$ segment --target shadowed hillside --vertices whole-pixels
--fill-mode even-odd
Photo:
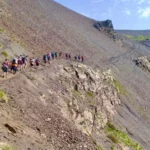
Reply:
[[[66,8],[51,0],[38,0],[34,1],[18,0],[0,0],[0,53],[8,52],[10,60],[18,55],[24,53],[31,57],[31,56],[43,58],[43,54],[51,51],[66,52],[76,55],[85,55],[85,65],[77,62],[61,59],[57,59],[46,65],[41,62],[40,68],[33,68],[27,67],[25,71],[19,72],[15,75],[10,74],[8,79],[0,78],[0,110],[0,148],[11,144],[18,150],[70,150],[74,149],[79,150],[149,150],[150,144],[150,123],[150,104],[149,100],[150,94],[150,74],[136,65],[134,60],[141,56],[150,55],[150,51],[145,47],[136,42],[125,38],[115,41],[103,32],[99,31],[93,26],[96,21],[78,14]],[[0,54],[0,62],[4,61],[4,56]],[[8,101],[6,103],[6,96]]]

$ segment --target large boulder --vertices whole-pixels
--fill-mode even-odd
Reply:
[[[150,58],[149,58],[146,56],[141,56],[143,57],[138,57],[135,61],[136,65],[141,67],[147,71],[149,71],[150,73]]]

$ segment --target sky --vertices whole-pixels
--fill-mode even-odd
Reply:
[[[141,30],[150,29],[150,0],[54,0],[57,2],[81,14],[90,18],[92,18],[96,20],[104,20],[108,19],[112,20],[113,24],[115,29],[124,29]]]

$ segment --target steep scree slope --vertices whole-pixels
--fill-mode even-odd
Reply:
[[[149,123],[150,105],[149,99],[150,95],[150,75],[134,65],[136,64],[132,61],[141,55],[150,55],[150,52],[142,46],[136,47],[136,43],[123,39],[123,46],[121,47],[112,40],[102,33],[98,32],[93,26],[94,20],[82,16],[60,5],[53,1],[49,0],[25,1],[27,0],[0,0],[0,29],[4,28],[8,36],[20,39],[25,45],[26,52],[27,52],[31,55],[41,56],[45,52],[52,50],[60,50],[64,52],[70,52],[74,54],[82,54],[85,56],[87,65],[89,65],[94,68],[102,69],[111,68],[114,75],[120,84],[119,85],[123,84],[126,88],[127,92],[121,95],[121,105],[116,108],[118,113],[116,114],[114,122],[119,126],[124,127],[130,136],[137,140],[142,145],[145,150],[149,150],[150,144],[149,145],[150,137]],[[14,119],[25,120],[17,115],[24,113],[26,118],[25,125],[29,124],[27,128],[32,126],[40,133],[50,133],[48,139],[55,145],[57,150],[62,145],[68,150],[70,145],[67,146],[66,142],[62,143],[63,141],[59,139],[57,128],[60,128],[58,124],[62,124],[63,132],[65,131],[68,138],[64,138],[67,142],[71,140],[72,141],[70,149],[75,148],[77,145],[72,144],[81,141],[81,143],[89,143],[89,149],[93,149],[93,144],[87,136],[83,135],[74,128],[70,128],[76,124],[71,125],[67,120],[59,119],[60,114],[56,115],[50,112],[58,109],[52,109],[55,104],[55,99],[53,99],[53,105],[49,105],[49,109],[39,110],[40,105],[37,101],[37,98],[34,97],[37,93],[38,88],[31,82],[27,80],[23,75],[16,78],[4,81],[1,81],[1,88],[7,92],[10,97],[10,102],[6,108],[10,109]],[[52,126],[56,129],[51,128],[42,122],[39,118],[46,118],[43,116],[45,111],[49,114],[52,114],[56,120],[56,126]],[[21,84],[26,82],[36,89],[34,94],[33,88],[25,88],[25,86],[21,85],[19,79],[22,81]],[[29,145],[34,149],[34,142],[31,142],[29,138]],[[41,94],[41,101],[46,105],[43,94]],[[45,142],[45,150],[52,146]],[[36,142],[39,135],[31,131],[34,135]],[[110,142],[104,142],[103,144],[106,149]],[[48,86],[56,86],[56,91],[58,87],[50,82]],[[75,149],[83,149],[82,144]],[[24,93],[29,94],[28,99],[25,97]],[[33,114],[29,112],[32,108],[35,112]],[[24,110],[17,106],[21,104],[24,109]],[[54,142],[50,135],[54,135]],[[9,136],[3,136],[2,140]],[[67,123],[63,126],[62,121]],[[28,92],[33,93],[32,97]],[[39,149],[43,149],[40,144]],[[42,75],[45,77],[42,69]],[[22,145],[20,141],[20,146],[22,149]],[[41,131],[40,127],[44,126]],[[66,127],[71,126],[68,130]],[[44,84],[42,80],[40,84]],[[33,99],[34,103],[30,103]],[[47,137],[43,134],[43,138]],[[27,115],[33,116],[31,118]],[[25,132],[28,136],[30,134]],[[48,121],[51,125],[52,122]],[[12,89],[8,88],[12,86]],[[14,89],[16,91],[10,91]],[[2,104],[4,108],[6,107]],[[37,122],[39,123],[37,127]],[[69,130],[69,135],[67,131]]]

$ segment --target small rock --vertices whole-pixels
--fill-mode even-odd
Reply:
[[[41,136],[44,140],[45,139],[48,137],[46,135],[42,133]]]
[[[9,125],[10,124],[5,124],[5,126],[10,132],[11,133],[15,133],[13,134],[17,133],[15,129],[13,129],[15,128]]]
[[[47,122],[51,121],[51,118],[48,118],[44,120]]]

